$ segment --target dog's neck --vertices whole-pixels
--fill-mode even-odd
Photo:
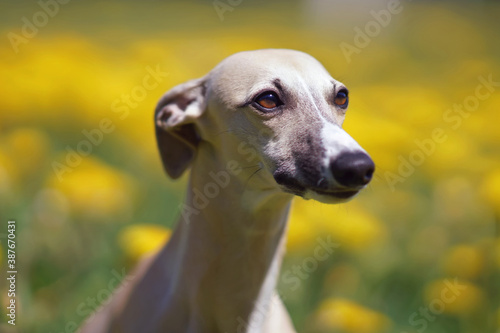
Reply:
[[[248,168],[236,162],[236,166],[241,167],[241,171],[237,176],[227,170],[228,163],[200,151],[192,168],[186,201],[182,206],[182,214],[172,241],[172,249],[176,254],[177,263],[175,276],[170,282],[172,290],[176,293],[182,290],[190,301],[189,311],[200,317],[196,322],[205,322],[212,329],[223,332],[248,332],[241,326],[258,326],[261,315],[255,311],[265,312],[275,287],[283,255],[287,217],[292,196],[281,192],[274,188],[263,189],[249,184],[249,178],[259,167]]]

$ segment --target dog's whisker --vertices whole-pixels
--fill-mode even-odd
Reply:
[[[323,177],[320,179],[319,179],[316,185],[316,186],[320,187],[318,186],[321,186],[322,182],[326,179]]]
[[[259,164],[259,169],[258,169],[252,173],[248,179],[246,180],[245,185],[246,186],[252,177],[257,174],[257,173],[263,169]]]

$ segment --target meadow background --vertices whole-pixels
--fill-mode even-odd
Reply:
[[[333,76],[349,86],[351,100],[344,128],[371,154],[377,166],[376,175],[370,186],[349,204],[332,206],[296,199],[291,218],[286,257],[279,289],[299,332],[397,333],[500,333],[500,84],[500,4],[486,1],[401,1],[399,12],[377,31],[373,11],[388,10],[388,1],[234,1],[71,1],[57,5],[44,23],[41,4],[34,1],[1,2],[0,21],[1,38],[0,141],[0,332],[72,332],[112,291],[117,282],[144,255],[148,255],[169,238],[184,192],[186,177],[173,183],[163,172],[154,140],[153,110],[159,97],[174,85],[203,75],[225,57],[238,51],[262,48],[291,48],[306,51],[321,61]],[[17,220],[17,326],[7,325],[6,256],[7,222],[10,218]],[[329,237],[339,245],[326,260],[315,259],[313,250]],[[144,77],[154,70],[162,71],[154,88],[144,89]],[[369,27],[371,36],[363,42],[357,34]],[[348,56],[341,49],[348,44],[357,49]],[[23,18],[39,25],[30,31]],[[494,80],[498,85],[484,86],[484,80]],[[90,142],[85,133],[94,133],[94,143]],[[90,153],[75,156],[77,148]]]

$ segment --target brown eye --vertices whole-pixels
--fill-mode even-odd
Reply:
[[[261,107],[265,109],[273,109],[283,104],[275,92],[265,92],[261,94],[255,99],[255,103],[256,103]]]
[[[348,92],[344,90],[342,90],[338,92],[334,99],[334,103],[339,106],[345,108],[347,107],[348,103]]]

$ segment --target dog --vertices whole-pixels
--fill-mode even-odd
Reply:
[[[283,259],[289,209],[294,196],[330,203],[346,202],[358,194],[371,180],[375,167],[367,152],[341,128],[349,103],[349,93],[344,84],[332,78],[325,68],[312,56],[295,50],[268,49],[237,53],[225,59],[205,76],[174,87],[160,99],[155,112],[156,139],[165,171],[174,180],[191,168],[185,202],[182,206],[180,219],[168,243],[155,255],[140,263],[132,281],[118,291],[109,303],[88,320],[81,333],[155,333],[159,332],[184,333],[218,332],[231,333],[287,333],[295,331],[287,311],[275,292],[280,266]]]

